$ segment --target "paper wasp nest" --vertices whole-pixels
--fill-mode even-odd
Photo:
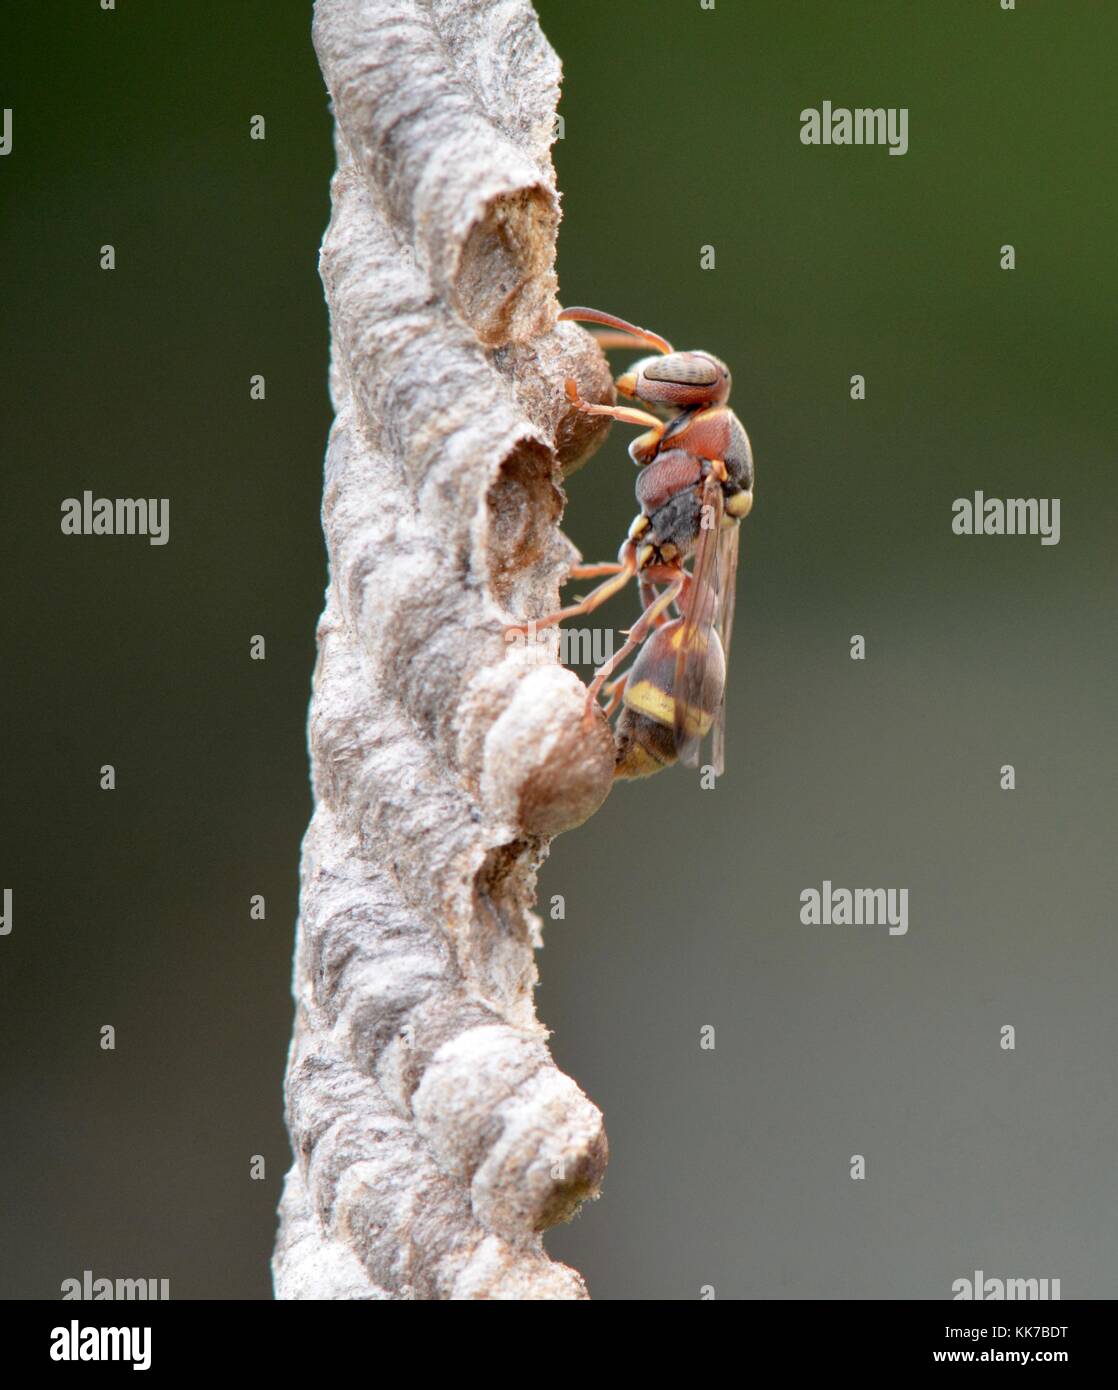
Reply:
[[[601,1113],[553,1063],[534,1012],[535,872],[550,836],[590,816],[611,788],[614,744],[605,723],[583,724],[585,687],[555,663],[528,665],[503,640],[505,622],[552,608],[571,549],[559,534],[560,480],[601,442],[602,425],[570,411],[562,381],[571,375],[590,399],[611,399],[610,375],[598,349],[576,326],[556,323],[554,252],[559,210],[549,154],[560,68],[526,0],[317,0],[313,36],[335,110],[337,167],[320,266],[330,308],[335,421],[328,446],[323,513],[331,577],[320,629],[309,726],[315,807],[304,845],[295,974],[296,1020],[287,1076],[287,1115],[296,1160],[287,1178],[273,1272],[279,1298],[585,1298],[581,1277],[544,1254],[539,1234],[598,1191],[607,1155]]]

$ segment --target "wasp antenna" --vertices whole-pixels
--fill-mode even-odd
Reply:
[[[618,330],[622,333],[664,354],[669,354],[673,352],[671,344],[661,336],[610,314],[586,307],[572,307],[561,310],[558,316],[559,320],[589,322],[599,324]],[[603,346],[623,346],[624,342],[615,340],[609,335],[601,335],[600,340]]]

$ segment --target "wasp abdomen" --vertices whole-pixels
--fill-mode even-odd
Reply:
[[[614,777],[622,779],[633,779],[651,775],[673,764],[677,757],[672,729],[625,707],[619,717],[615,732],[616,754]]]
[[[632,778],[649,775],[677,761],[675,734],[677,698],[675,678],[685,623],[682,619],[663,625],[646,640],[624,687],[623,709],[616,728],[615,777]],[[702,681],[691,695],[681,723],[687,732],[703,737],[708,733],[721,705],[725,679],[725,663],[720,641],[713,628],[693,634],[692,641],[703,645]]]

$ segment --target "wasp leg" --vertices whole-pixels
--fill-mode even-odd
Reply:
[[[593,590],[581,601],[526,624],[511,625],[505,629],[506,640],[510,640],[510,635],[517,636],[527,635],[530,626],[536,630],[551,626],[570,618],[587,615],[595,610],[624,588],[636,572],[636,558],[630,551],[620,565],[617,573]]]
[[[640,586],[640,594],[642,609],[648,609],[656,600],[657,596],[655,588],[649,583],[642,579]],[[656,617],[655,624],[658,628],[670,620],[666,612],[661,611]]]
[[[682,577],[675,582],[649,607],[645,609],[640,618],[629,631],[626,643],[598,669],[588,691],[587,709],[588,713],[596,703],[603,684],[616,667],[641,645],[651,628],[655,626],[657,617],[678,598],[685,584]]]
[[[577,386],[573,379],[568,378],[566,382],[566,393],[568,398],[581,412],[592,415],[607,416],[624,423],[645,426],[655,433],[658,441],[665,428],[665,422],[648,412],[628,407],[606,406],[586,402],[578,395]]]
[[[611,718],[622,702],[623,694],[628,678],[627,672],[603,688],[610,698],[604,710],[607,719]]]
[[[625,567],[619,562],[606,562],[601,564],[577,565],[572,567],[562,582],[566,583],[573,579],[580,579],[595,578],[619,573]]]

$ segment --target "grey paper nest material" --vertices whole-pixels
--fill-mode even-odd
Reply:
[[[331,313],[335,422],[328,447],[323,514],[331,570],[309,721],[315,808],[304,846],[295,975],[296,1019],[287,1077],[287,1116],[296,1159],[286,1181],[273,1273],[279,1298],[585,1298],[582,1278],[544,1254],[540,1234],[598,1191],[607,1155],[601,1114],[553,1063],[534,1012],[535,873],[550,836],[590,816],[610,790],[614,749],[605,720],[584,724],[584,687],[549,656],[535,662],[503,640],[504,623],[552,609],[571,550],[559,532],[560,478],[601,442],[601,424],[570,412],[561,385],[571,375],[589,399],[611,399],[609,372],[593,341],[572,325],[555,323],[554,245],[559,212],[549,151],[560,68],[526,0],[317,0],[313,35],[336,115],[337,170],[320,266]]]

